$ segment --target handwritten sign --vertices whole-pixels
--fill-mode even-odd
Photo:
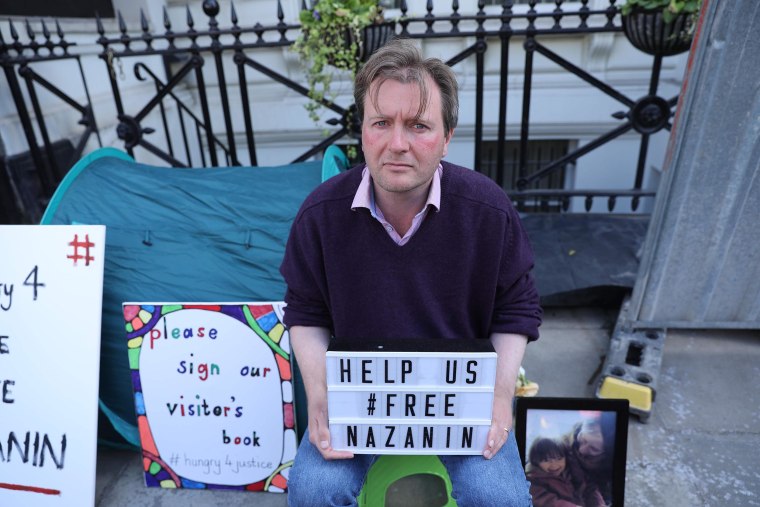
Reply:
[[[95,487],[99,363],[105,226],[0,226],[0,505],[19,506],[77,506],[94,505]]]
[[[480,454],[484,448],[491,420],[496,367],[496,355],[488,340],[476,341],[427,341],[391,342],[383,344],[338,342],[331,344],[327,354],[328,409],[331,437],[334,449],[373,454]]]
[[[284,492],[287,487],[287,478],[296,450],[296,440],[289,335],[282,322],[284,303],[232,304],[125,303],[123,307],[138,424],[143,452],[146,484],[153,487]]]

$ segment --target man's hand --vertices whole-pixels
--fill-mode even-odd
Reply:
[[[353,453],[346,451],[338,451],[333,449],[331,445],[328,421],[327,405],[325,396],[325,403],[321,405],[309,403],[308,413],[309,417],[309,440],[319,451],[325,460],[340,459],[348,459],[353,458]]]
[[[491,459],[501,448],[507,440],[510,432],[512,431],[512,398],[500,393],[494,396],[492,423],[488,433],[487,446],[482,455],[487,459]]]
[[[329,329],[316,327],[293,326],[289,331],[292,347],[296,357],[306,392],[308,405],[309,431],[309,440],[319,451],[325,459],[345,459],[353,457],[353,453],[346,451],[336,451],[331,448],[328,420],[326,374],[326,354],[330,337]]]
[[[507,440],[509,433],[512,429],[512,405],[517,377],[527,343],[527,337],[522,335],[501,333],[495,333],[489,338],[497,354],[497,367],[494,391],[494,398],[492,414],[492,423],[488,434],[486,447],[483,451],[483,456],[487,459],[493,458]]]

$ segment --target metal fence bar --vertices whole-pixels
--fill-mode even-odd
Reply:
[[[37,142],[30,114],[29,113],[13,68],[4,66],[4,71],[22,128],[29,147],[32,158],[36,167],[40,169],[37,173],[41,184],[46,194],[52,195],[52,190],[55,186],[53,177],[47,165],[44,161]]]
[[[46,155],[46,162],[40,168],[45,175],[44,181],[47,183],[45,189],[52,194],[57,179],[56,175],[60,174],[53,151],[52,143],[46,123],[34,85],[34,79],[33,74],[28,67],[24,66],[19,69],[19,73],[24,79],[37,122],[38,130],[42,138],[44,150]]]
[[[487,46],[485,40],[483,24],[485,15],[484,9],[484,0],[479,0],[478,5],[479,9],[477,17],[478,27],[476,31],[478,34],[475,45],[476,53],[476,64],[475,127],[474,132],[475,141],[474,168],[482,172],[483,130],[484,85],[485,64],[484,57]]]
[[[528,176],[526,172],[529,134],[531,94],[533,66],[533,56],[535,48],[535,41],[531,36],[524,42],[525,50],[525,65],[522,100],[522,108],[520,132],[520,144],[518,174],[518,181],[526,181]]]
[[[500,53],[501,61],[499,83],[499,101],[498,132],[497,136],[498,140],[496,159],[496,181],[499,186],[503,188],[505,183],[504,171],[500,169],[504,167],[506,144],[506,132],[508,99],[507,95],[508,91],[509,45],[512,35],[512,31],[510,25],[512,14],[512,1],[506,1],[503,6],[502,13],[502,22],[499,35],[500,41]]]
[[[245,68],[245,57],[242,51],[236,51],[234,58],[238,71],[238,80],[240,91],[241,103],[243,106],[243,111],[245,127],[245,132],[249,157],[250,165],[254,166],[258,165],[257,160],[254,135],[252,114],[249,105],[249,99]]]
[[[596,88],[627,106],[630,107],[634,105],[633,101],[613,88],[584,70],[561,57],[541,44],[532,39],[535,43],[535,51],[544,56],[569,72],[577,76]]]
[[[639,189],[642,187],[650,134],[647,132],[642,132],[642,134],[637,162],[637,167],[635,176],[634,187],[635,189]],[[654,57],[654,60],[648,94],[651,96],[656,96],[662,64],[662,56],[658,55]]]

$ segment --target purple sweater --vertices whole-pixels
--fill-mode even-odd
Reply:
[[[502,189],[485,176],[443,161],[441,209],[429,213],[419,229],[406,245],[398,247],[366,209],[351,210],[351,204],[361,179],[361,169],[352,169],[323,183],[307,197],[293,223],[281,270],[287,284],[285,322],[289,326],[297,325],[326,327],[339,339],[459,339],[488,338],[492,332],[518,333],[536,340],[541,319],[539,300],[530,271],[533,264],[533,254],[519,217]]]

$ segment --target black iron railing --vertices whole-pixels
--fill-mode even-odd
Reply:
[[[453,67],[474,58],[475,70],[473,168],[483,168],[485,53],[499,51],[497,137],[495,180],[519,203],[550,204],[556,209],[567,210],[572,199],[583,198],[587,211],[595,199],[607,199],[608,209],[614,210],[619,198],[626,198],[635,212],[643,199],[654,196],[642,188],[650,135],[668,128],[678,97],[662,98],[657,93],[663,56],[654,56],[648,94],[640,98],[631,98],[550,49],[544,42],[558,36],[621,32],[619,11],[615,0],[602,9],[591,9],[589,0],[569,2],[562,0],[540,6],[533,0],[517,9],[513,0],[504,0],[499,8],[486,10],[485,2],[480,0],[475,14],[461,14],[458,0],[451,1],[449,15],[435,14],[433,0],[428,0],[422,16],[410,16],[406,0],[402,0],[395,30],[398,36],[416,39],[453,39],[471,41],[465,49],[444,59]],[[117,134],[127,152],[134,156],[138,146],[174,166],[258,165],[255,131],[272,118],[254,118],[252,106],[257,99],[249,83],[250,71],[259,73],[290,91],[308,97],[308,90],[300,83],[266,65],[260,58],[262,50],[291,46],[299,32],[299,25],[287,23],[280,0],[275,3],[277,23],[240,24],[234,5],[230,3],[229,26],[219,26],[220,7],[216,1],[206,0],[202,6],[208,21],[198,28],[188,7],[183,29],[176,32],[165,9],[162,32],[153,32],[142,12],[139,30],[131,33],[120,12],[117,16],[118,34],[108,34],[99,18],[95,24],[100,52],[108,77],[118,119]],[[0,60],[43,187],[49,192],[56,184],[54,160],[34,87],[44,87],[81,113],[85,129],[75,154],[79,156],[89,135],[98,133],[79,56],[69,51],[70,45],[58,26],[55,38],[42,22],[42,39],[26,22],[28,41],[22,43],[11,21],[11,41],[0,40]],[[620,123],[594,140],[528,173],[527,147],[531,137],[531,103],[536,53],[620,103],[622,110],[613,115]],[[621,190],[541,190],[542,181],[596,149],[633,130],[642,136],[632,188]],[[55,59],[71,61],[79,70],[86,100],[84,104],[65,94],[33,71],[33,63]],[[524,50],[524,74],[519,132],[508,132],[507,121],[510,55],[509,42],[521,39]],[[342,138],[358,139],[359,128],[349,107],[324,99],[321,104],[336,116],[326,122],[332,126],[330,136],[293,158],[294,162],[308,159]],[[140,80],[151,82],[156,93],[138,107],[126,105],[117,75],[124,64]],[[520,144],[517,185],[513,188],[504,179],[506,141],[518,135]],[[160,72],[145,62],[159,56],[164,67]],[[243,111],[233,111],[231,92],[236,94]],[[159,117],[160,128],[149,126],[148,118]],[[28,98],[20,92],[20,80],[26,82]],[[203,71],[212,65],[213,73]],[[213,86],[206,82],[213,75]],[[32,104],[33,115],[25,104]]]
[[[67,42],[59,23],[56,21],[55,34],[51,33],[45,21],[40,21],[41,39],[27,19],[24,25],[28,41],[22,42],[14,22],[10,20],[8,26],[11,40],[6,42],[0,31],[0,62],[26,139],[30,149],[30,154],[36,168],[41,188],[44,194],[50,196],[69,167],[80,158],[85,146],[91,135],[95,134],[100,144],[100,137],[94,115],[80,56],[69,51],[75,44]],[[80,114],[82,118],[77,122],[85,128],[76,144],[74,152],[69,160],[59,160],[54,153],[54,142],[51,138],[38,95],[40,89],[46,90]],[[73,98],[34,70],[34,63],[61,61],[70,62],[81,82],[84,100]],[[28,97],[26,101],[22,90],[23,81]],[[33,114],[28,111],[27,103],[32,108]]]

